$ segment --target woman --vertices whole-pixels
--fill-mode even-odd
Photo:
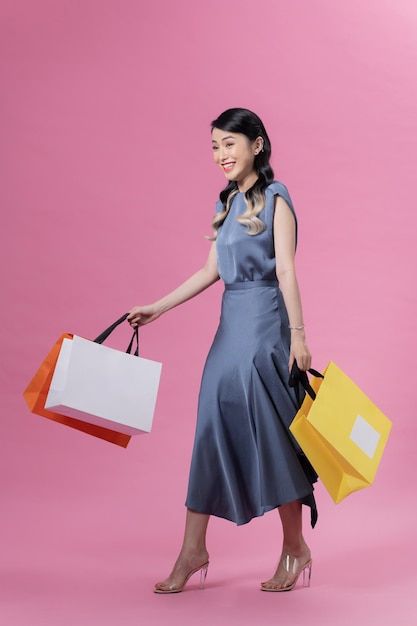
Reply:
[[[206,264],[175,290],[151,305],[134,307],[127,318],[133,327],[151,322],[167,311],[200,293],[221,278],[225,283],[220,324],[206,362],[200,391],[197,423],[186,504],[187,510],[184,540],[179,556],[169,577],[155,586],[156,593],[174,593],[182,591],[191,575],[200,571],[203,586],[209,561],[205,538],[209,516],[214,515],[242,524],[277,507],[283,530],[283,547],[277,568],[272,578],[260,585],[263,591],[285,591],[293,589],[302,571],[305,584],[309,584],[311,572],[311,555],[302,533],[302,502],[310,507],[313,527],[317,518],[312,484],[317,478],[289,432],[289,426],[297,410],[294,392],[288,385],[289,373],[295,361],[301,370],[306,371],[311,365],[311,356],[306,343],[300,295],[294,265],[297,225],[290,197],[284,185],[275,181],[270,163],[271,145],[263,124],[257,115],[246,109],[234,108],[223,112],[212,124],[212,141],[214,161],[222,170],[228,182],[217,203],[213,222],[214,236]]]

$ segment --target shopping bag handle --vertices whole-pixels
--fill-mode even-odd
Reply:
[[[299,387],[300,385],[313,400],[317,397],[315,392],[311,386],[306,371],[301,371],[298,366],[296,361],[294,361],[291,371],[288,384],[292,388],[294,388],[298,404],[300,404],[300,396]],[[313,368],[311,368],[307,371],[312,375],[319,378],[324,378],[324,376]]]
[[[93,341],[96,343],[102,344],[114,330],[115,328],[127,319],[129,313],[125,313],[125,314],[105,330]],[[134,356],[139,356],[139,349],[138,326],[134,330],[132,337],[127,348],[126,353],[131,354],[134,340],[136,340],[136,348],[134,352]]]

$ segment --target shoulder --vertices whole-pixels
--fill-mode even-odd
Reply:
[[[274,209],[274,217],[276,217],[275,208],[275,198],[278,196],[283,198],[287,204],[292,214],[294,219],[295,229],[295,238],[296,244],[298,237],[298,223],[297,218],[290,195],[286,186],[282,183],[278,181],[275,181],[267,187],[266,193],[272,198],[272,202]]]
[[[223,211],[223,204],[219,198],[216,202],[215,207],[215,212],[216,214],[222,211]]]
[[[266,194],[271,197],[280,196],[285,200],[292,210],[294,210],[292,201],[288,190],[286,186],[281,182],[277,181],[273,181],[266,189]]]

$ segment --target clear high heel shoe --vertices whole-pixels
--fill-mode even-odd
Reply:
[[[165,589],[154,588],[154,592],[160,594],[169,594],[182,592],[191,576],[199,571],[200,571],[200,581],[199,588],[204,590],[208,569],[209,563],[208,561],[196,568],[189,571],[186,576],[182,585],[180,586],[175,586],[175,583],[169,586]],[[164,583],[156,583],[162,585],[166,583]]]
[[[284,586],[279,586],[271,580],[261,583],[261,590],[263,591],[276,592],[291,591],[295,586],[301,573],[303,574],[303,587],[309,587],[311,581],[312,561],[311,559],[305,563],[301,565],[299,559],[288,554],[285,554],[281,561],[282,566],[287,575],[287,578],[291,578],[291,582]]]

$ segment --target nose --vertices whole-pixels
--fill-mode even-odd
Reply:
[[[220,146],[219,155],[220,161],[225,161],[227,157],[228,151],[226,146]]]

